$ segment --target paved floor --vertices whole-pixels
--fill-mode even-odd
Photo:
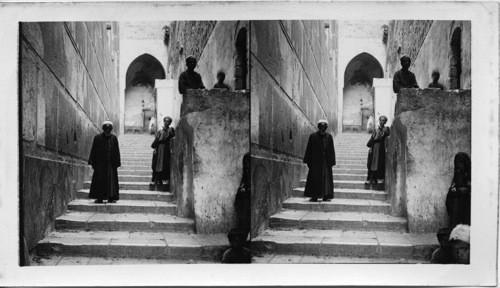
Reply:
[[[252,259],[252,264],[426,264],[430,262],[403,258],[399,259],[370,258],[344,257],[323,257],[319,256],[303,255],[277,255],[263,254],[265,255],[254,256]]]

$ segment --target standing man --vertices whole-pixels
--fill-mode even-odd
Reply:
[[[331,201],[334,197],[332,167],[336,165],[334,144],[332,135],[325,130],[328,128],[327,120],[318,120],[318,131],[313,133],[309,137],[304,159],[304,163],[306,163],[309,169],[304,196],[307,197],[311,197],[310,202],[317,202],[319,197],[324,201]]]
[[[153,152],[152,169],[153,170],[152,181],[150,184],[152,186],[156,184],[163,185],[163,180],[169,181],[170,177],[170,160],[171,156],[170,145],[170,139],[175,137],[175,130],[170,126],[172,122],[171,118],[167,116],[163,119],[164,125],[162,129],[158,131],[154,140],[151,146],[154,150]]]
[[[401,88],[419,88],[414,73],[408,70],[411,64],[411,60],[409,56],[405,55],[400,58],[400,62],[402,67],[402,69],[398,71],[394,74],[393,83],[393,89],[394,93],[399,93]]]
[[[178,86],[179,93],[183,95],[187,92],[188,89],[204,89],[205,87],[203,84],[202,79],[200,74],[194,71],[195,67],[196,69],[197,61],[194,56],[188,56],[186,59],[186,67],[187,67],[186,71],[182,72],[179,77]]]
[[[115,203],[119,198],[119,192],[117,168],[121,166],[119,147],[117,137],[111,133],[113,126],[112,122],[106,121],[102,125],[103,133],[95,136],[94,138],[88,163],[94,170],[89,196],[92,199],[96,199],[94,203],[103,203],[103,200],[107,200],[108,203]]]
[[[370,139],[367,144],[369,151],[367,163],[368,173],[367,180],[364,184],[378,183],[378,179],[385,179],[385,161],[386,155],[385,140],[390,134],[390,128],[385,126],[388,120],[386,116],[383,115],[379,117],[379,125],[372,134]]]

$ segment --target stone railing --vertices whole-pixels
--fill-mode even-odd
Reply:
[[[395,118],[391,128],[391,135],[387,144],[386,187],[392,207],[392,214],[396,216],[407,217],[409,232],[413,233],[434,232],[439,229],[447,226],[447,215],[445,205],[446,194],[453,178],[454,156],[459,152],[465,152],[470,155],[471,147],[471,90],[463,90],[442,91],[437,89],[403,89],[398,95],[395,110]]]
[[[172,142],[171,188],[176,197],[179,217],[189,217],[195,219],[197,233],[209,234],[214,233],[226,233],[235,223],[234,199],[242,177],[243,169],[242,161],[243,155],[250,151],[249,124],[250,116],[249,93],[235,92],[215,89],[213,90],[190,90],[183,98],[179,123],[176,129],[176,136]]]

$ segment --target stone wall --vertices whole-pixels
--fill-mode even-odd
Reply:
[[[176,197],[179,217],[191,217],[195,219],[197,233],[209,234],[214,233],[227,233],[235,224],[234,199],[242,177],[243,169],[242,161],[243,155],[250,150],[249,134],[250,120],[249,93],[214,90],[190,90],[184,97],[179,124],[176,129],[176,136],[173,141],[172,152],[172,186]]]
[[[398,95],[396,106],[395,119],[391,127],[391,135],[388,139],[388,148],[386,178],[386,189],[389,194],[393,215],[408,218],[409,233],[435,232],[439,229],[447,226],[447,215],[445,205],[446,194],[453,178],[454,158],[458,152],[467,152],[470,156],[471,148],[471,90],[461,90],[443,91],[435,89],[404,89]]]
[[[235,61],[236,49],[235,45],[238,32],[243,28],[248,29],[248,21],[208,21],[203,22],[199,21],[184,21],[182,22],[175,22],[171,29],[176,38],[172,38],[171,48],[169,52],[170,62],[169,70],[171,74],[171,78],[178,79],[178,76],[186,69],[185,62],[185,58],[190,55],[194,55],[198,60],[198,64],[196,70],[201,76],[204,84],[207,89],[211,89],[217,81],[216,75],[220,70],[226,74],[225,83],[229,86],[231,90],[235,90]],[[183,54],[179,55],[179,47],[183,47]],[[192,38],[196,35],[196,40]]]
[[[185,70],[185,60],[187,56],[192,55],[199,60],[207,43],[217,22],[218,21],[175,21],[170,23],[170,41],[168,53],[168,65],[167,74],[172,78],[177,79],[181,72]]]
[[[252,176],[253,193],[252,198],[252,237],[256,236],[259,230],[265,228],[267,219],[279,210],[283,201],[291,196],[292,190],[305,175],[307,168],[302,162],[309,134],[315,130],[317,120],[324,118],[329,120],[329,132],[336,134],[338,125],[337,78],[335,73],[336,65],[336,39],[337,27],[335,21],[292,21],[251,21],[251,87],[252,91],[251,112]]]
[[[451,41],[452,35],[456,28],[461,28],[461,66],[460,89],[471,89],[471,25],[470,21],[442,21],[402,20],[400,21],[391,21],[389,27],[389,39],[387,49],[387,67],[388,75],[392,78],[395,72],[401,68],[399,58],[402,55],[407,54],[412,60],[412,65],[410,69],[416,76],[417,82],[421,88],[427,87],[432,81],[431,75],[433,71],[438,71],[441,75],[439,83],[443,85],[445,89],[449,89],[450,58],[451,50]],[[398,53],[399,47],[401,47],[400,53]]]
[[[53,227],[54,219],[66,211],[67,203],[76,197],[77,190],[81,189],[91,170],[86,163],[89,155],[93,137],[100,132],[102,122],[108,119],[114,123],[116,132],[120,129],[119,115],[118,70],[118,27],[117,23],[93,22],[52,22],[48,23],[21,23],[20,38],[20,61],[22,132],[22,174],[21,191],[23,232],[30,249]]]

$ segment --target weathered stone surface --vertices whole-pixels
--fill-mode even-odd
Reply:
[[[336,131],[338,120],[336,78],[333,74],[336,60],[330,53],[335,43],[331,33],[324,33],[324,21],[251,21],[251,58],[252,66],[251,75],[252,99],[251,104],[252,182],[254,186],[252,190],[252,237],[265,228],[267,219],[280,209],[283,200],[291,196],[291,190],[299,184],[293,182],[305,176],[306,168],[302,161],[309,134],[315,131],[316,121],[322,118],[328,119],[331,131]]]
[[[467,152],[470,156],[471,146],[471,90],[455,91],[444,91],[432,89],[405,89],[399,94],[396,106],[396,117],[391,129],[391,136],[388,141],[388,148],[386,176],[386,185],[392,207],[392,214],[403,217],[408,217],[409,231],[413,233],[430,232],[446,226],[447,220],[445,205],[445,199],[453,176],[454,156],[459,152]]]
[[[194,217],[196,222],[196,232],[201,233],[209,233],[226,232],[234,225],[234,200],[242,175],[242,163],[243,155],[249,151],[249,120],[250,116],[249,95],[245,93],[216,90],[192,90],[184,96],[181,112],[181,117],[172,146],[172,192],[176,195],[178,207],[178,215],[182,217]]]
[[[388,70],[389,77],[393,76],[395,72],[401,68],[400,63],[399,56],[406,54],[412,59],[412,65],[409,69],[415,73],[417,82],[421,88],[427,87],[432,81],[431,75],[433,71],[438,71],[440,75],[439,83],[443,85],[445,89],[450,89],[450,84],[451,48],[452,35],[456,28],[461,28],[461,41],[460,45],[461,53],[461,63],[460,88],[465,89],[471,89],[471,25],[470,21],[434,21],[412,20],[399,20],[390,22],[389,29],[388,52],[387,56]],[[401,47],[400,53],[397,53],[399,47]]]
[[[76,197],[76,191],[81,188],[83,181],[88,178],[90,170],[86,164],[93,136],[97,134],[104,118],[111,120],[119,128],[117,105],[118,107],[118,84],[116,80],[116,64],[110,60],[109,54],[116,53],[118,48],[114,40],[108,41],[104,28],[105,22],[95,23],[89,26],[85,23],[43,22],[39,23],[21,23],[20,62],[23,133],[23,187],[22,193],[25,237],[29,248],[34,247],[35,243],[43,237],[45,231],[53,226],[54,220],[66,210],[67,203]],[[94,37],[96,30],[101,31],[98,37]],[[118,27],[113,22],[112,27]],[[111,34],[117,31],[112,29]]]

